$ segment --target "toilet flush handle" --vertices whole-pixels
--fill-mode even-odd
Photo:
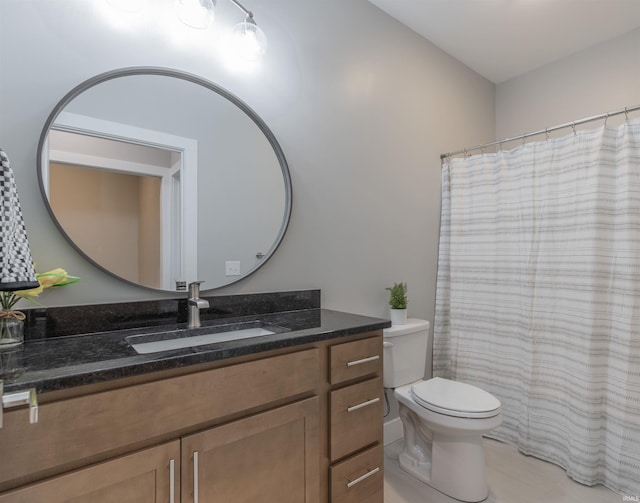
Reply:
[[[383,347],[393,347],[393,344],[391,342],[385,341],[383,343]]]

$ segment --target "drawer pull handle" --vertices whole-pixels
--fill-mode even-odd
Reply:
[[[372,476],[380,471],[380,467],[376,467],[368,472],[352,481],[348,482],[346,485],[348,489],[368,478]]]
[[[3,394],[3,383],[0,379],[0,428],[2,428],[2,410],[23,405],[28,405],[29,409],[29,421],[32,425],[38,422],[38,407],[36,391],[33,387],[25,391],[22,391]]]
[[[193,503],[198,503],[199,497],[199,487],[198,464],[199,466],[198,457],[198,451],[194,451],[193,456],[193,468],[194,472],[193,477],[193,490],[194,492]]]
[[[169,503],[174,503],[175,481],[175,462],[173,458],[171,458],[169,463],[170,477],[170,492]]]
[[[358,365],[367,363],[378,360],[381,357],[377,355],[369,357],[358,360],[352,361],[347,362],[347,367],[350,367]]]
[[[351,406],[347,408],[347,412],[352,412],[367,406],[372,405],[380,401],[380,397],[376,397],[376,398],[369,400],[353,406]]]

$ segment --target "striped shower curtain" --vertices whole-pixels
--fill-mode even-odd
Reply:
[[[520,451],[561,465],[574,480],[590,485],[601,483],[625,496],[640,497],[640,121],[627,121],[624,125],[577,132],[560,138],[525,144],[513,150],[453,159],[443,164],[441,231],[434,330],[434,375],[475,384],[494,394],[502,403],[504,422],[491,436],[516,445]]]

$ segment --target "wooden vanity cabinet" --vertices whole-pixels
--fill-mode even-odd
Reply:
[[[49,400],[42,396],[38,424],[29,424],[26,409],[6,410],[0,436],[0,503],[167,503],[251,502],[272,503],[382,503],[382,404],[374,398],[382,397],[382,331],[333,340],[218,362],[209,368],[185,369],[106,383],[110,386]],[[353,364],[376,353],[380,357]],[[355,405],[355,412],[344,412]]]
[[[313,397],[187,436],[181,439],[90,466],[0,495],[0,503],[155,503],[178,502],[186,503],[217,502],[249,503],[259,501],[285,503],[315,503],[319,502],[318,397]]]
[[[202,449],[205,470],[213,452],[224,453],[211,447],[214,438],[235,438],[236,442],[225,445],[226,453],[244,454],[245,458],[235,458],[235,468],[246,475],[242,462],[255,469],[253,476],[273,479],[288,477],[291,463],[288,458],[272,456],[268,463],[255,464],[254,454],[267,447],[263,439],[273,433],[282,437],[284,431],[291,434],[284,446],[286,454],[302,458],[308,467],[302,474],[302,481],[315,497],[297,500],[306,503],[317,503],[319,443],[317,439],[319,411],[317,393],[320,380],[319,348],[309,348],[236,363],[226,361],[227,365],[177,376],[171,375],[141,383],[44,403],[39,406],[39,423],[29,424],[27,410],[13,409],[5,413],[3,427],[0,431],[0,490],[0,503],[54,501],[33,496],[47,493],[54,487],[57,501],[79,503],[86,496],[92,503],[149,502],[180,502],[181,493],[192,497],[184,500],[197,502],[192,485],[181,487],[180,474],[189,470],[190,464],[181,470],[181,460],[191,455],[183,445],[191,446],[195,437],[206,440]],[[139,476],[126,468],[130,454],[134,455],[142,470]],[[166,443],[178,446],[178,451],[169,454],[157,447]],[[238,485],[238,492],[248,487],[247,480]],[[90,492],[104,483],[104,491]],[[171,485],[175,488],[173,500],[169,498]],[[154,479],[162,490],[150,486]],[[200,484],[205,483],[209,477],[200,477]],[[238,498],[235,502],[252,501]]]

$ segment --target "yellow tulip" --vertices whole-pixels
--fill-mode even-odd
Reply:
[[[2,304],[4,310],[6,305],[13,305],[17,302],[18,298],[22,298],[35,304],[40,304],[35,299],[46,289],[53,287],[58,287],[68,285],[76,282],[79,278],[74,276],[70,276],[64,269],[60,268],[55,269],[44,273],[35,274],[39,283],[38,287],[31,289],[12,292],[2,292],[7,298]]]
[[[43,273],[37,274],[37,278],[42,288],[45,289],[55,286],[61,286],[74,282],[75,278],[69,276],[65,270],[61,268],[56,268],[56,269]]]
[[[44,289],[42,285],[32,289],[27,290],[23,290],[14,292],[17,296],[24,298],[30,298],[37,297]]]

